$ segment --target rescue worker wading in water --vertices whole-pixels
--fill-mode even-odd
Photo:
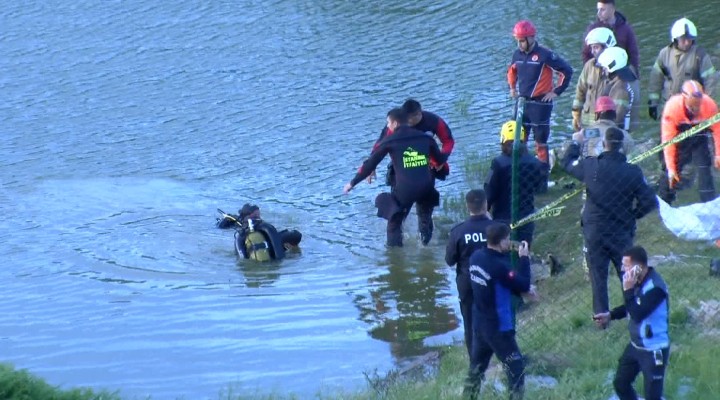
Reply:
[[[387,113],[387,125],[394,133],[383,139],[365,162],[352,180],[344,186],[343,190],[346,195],[352,188],[371,174],[386,155],[389,154],[395,171],[396,181],[391,193],[382,193],[376,197],[375,204],[378,209],[378,216],[387,219],[387,246],[403,246],[402,224],[415,202],[418,219],[418,227],[422,243],[427,246],[431,238],[433,229],[432,214],[433,208],[439,204],[439,195],[434,186],[435,178],[430,166],[430,159],[434,160],[439,164],[444,164],[448,156],[442,153],[432,137],[409,126],[407,113],[401,108],[394,108]]]

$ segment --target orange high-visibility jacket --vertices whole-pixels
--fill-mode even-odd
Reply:
[[[695,126],[718,113],[718,108],[715,102],[708,95],[703,95],[699,114],[690,119],[687,115],[682,94],[677,94],[670,97],[664,106],[661,127],[661,142],[664,143],[671,140],[681,133],[680,129],[681,125],[690,125]],[[666,165],[669,171],[678,172],[677,167],[677,144],[672,144],[664,147],[664,157]],[[713,124],[710,128],[712,131],[715,150],[715,155],[720,155],[720,122]]]

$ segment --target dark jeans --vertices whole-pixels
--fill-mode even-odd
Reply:
[[[522,399],[524,386],[524,359],[517,344],[514,331],[500,332],[482,328],[473,330],[470,369],[466,389],[469,393],[471,398],[475,398],[480,389],[484,374],[488,367],[491,358],[494,353],[502,363],[506,371],[511,399]]]
[[[708,133],[705,130],[684,140],[676,144],[677,148],[677,173],[680,174],[683,168],[692,162],[695,165],[698,178],[698,189],[701,202],[707,202],[715,199],[716,193],[711,170],[712,158],[709,147]],[[661,176],[659,183],[658,194],[662,199],[668,203],[672,203],[676,197],[676,190],[669,187],[667,176]],[[662,161],[662,170],[666,172],[666,167],[663,156]]]
[[[463,320],[464,336],[465,343],[469,359],[472,354],[472,319],[473,297],[472,289],[471,287],[469,270],[460,270],[456,276],[456,284],[459,296],[459,300],[461,315]]]
[[[619,230],[612,232],[600,232],[592,225],[586,223],[583,228],[585,244],[585,254],[586,260],[589,270],[589,275],[591,284],[593,301],[593,311],[595,314],[609,311],[608,287],[609,264],[612,262],[615,268],[616,274],[622,283],[622,253],[633,244],[633,234]]]
[[[637,400],[638,397],[632,385],[638,374],[642,371],[644,379],[644,396],[645,400],[661,400],[663,394],[664,376],[669,357],[669,348],[658,350],[659,353],[657,359],[662,358],[662,364],[657,366],[655,352],[635,348],[632,344],[628,344],[624,352],[620,358],[616,374],[613,383],[616,393],[620,400]]]

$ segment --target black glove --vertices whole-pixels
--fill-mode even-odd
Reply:
[[[651,105],[653,104],[649,105],[648,112],[649,117],[653,119],[653,120],[657,120],[658,118],[658,114],[657,105]]]

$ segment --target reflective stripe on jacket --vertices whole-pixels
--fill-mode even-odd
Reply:
[[[672,95],[680,93],[682,85],[686,80],[696,80],[702,84],[706,94],[712,96],[718,81],[718,74],[710,58],[701,47],[694,45],[686,52],[679,50],[673,43],[661,49],[651,71],[649,83],[649,99],[659,102],[661,96],[665,99],[669,99]]]

